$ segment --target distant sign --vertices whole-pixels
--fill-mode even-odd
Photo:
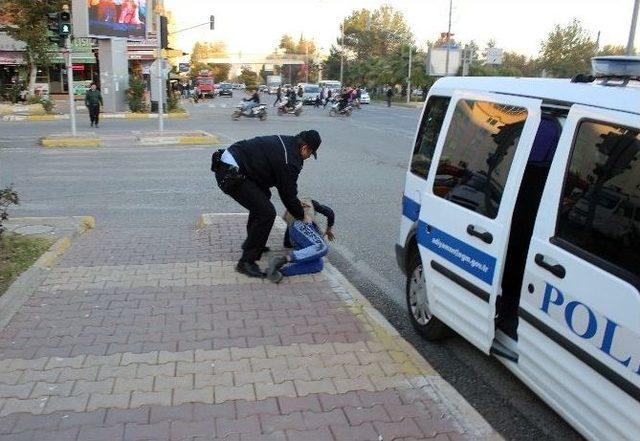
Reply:
[[[485,56],[485,60],[486,64],[497,65],[501,65],[503,57],[503,49],[497,48],[487,48]]]
[[[456,75],[462,63],[462,57],[461,50],[458,48],[448,50],[445,48],[435,48],[431,47],[427,56],[427,75],[432,76],[437,76]],[[448,70],[447,67],[447,51],[448,53]]]
[[[190,67],[189,63],[179,63],[179,72],[189,72],[190,68]]]

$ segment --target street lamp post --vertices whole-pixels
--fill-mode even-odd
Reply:
[[[162,56],[161,20],[161,11],[158,4],[156,19],[157,45],[157,55],[156,62],[157,66],[158,90],[158,111],[159,131],[162,136],[164,131],[163,98],[164,93],[163,88],[164,88],[163,81],[163,68],[164,60]]]
[[[638,15],[640,7],[640,0],[635,0],[633,12],[632,17],[631,26],[626,51],[627,55],[633,55],[634,49],[634,45],[635,35],[637,24]]]
[[[449,76],[449,71],[450,49],[450,38],[451,32],[452,10],[452,1],[454,0],[450,0],[449,5],[449,12],[448,29],[446,39],[446,49],[445,72],[445,76]]]
[[[409,51],[408,66],[407,87],[407,103],[411,102],[410,101],[411,95],[411,79],[412,57],[412,45],[410,41],[409,43]]]

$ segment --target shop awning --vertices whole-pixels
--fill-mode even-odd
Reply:
[[[0,51],[0,65],[24,65],[25,61],[24,52],[18,51]]]

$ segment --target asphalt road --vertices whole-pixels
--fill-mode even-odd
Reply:
[[[404,303],[404,278],[396,266],[394,248],[400,216],[403,182],[420,110],[376,105],[365,106],[348,118],[330,118],[325,110],[306,107],[302,116],[278,116],[272,110],[267,121],[244,119],[233,123],[229,117],[241,94],[236,92],[235,98],[218,98],[186,106],[192,117],[188,120],[167,120],[166,130],[204,130],[217,134],[224,143],[263,134],[294,134],[303,129],[315,128],[323,138],[318,161],[307,161],[300,180],[300,193],[332,206],[337,216],[335,231],[338,239],[330,255],[332,261],[425,357],[506,439],[521,440],[557,439],[568,440],[581,438],[564,421],[495,360],[486,356],[458,336],[437,344],[424,341],[414,333],[407,318]],[[157,131],[157,120],[103,120],[99,129],[90,129],[85,114],[79,116],[80,130],[99,132],[106,139],[106,146],[99,149],[44,149],[37,147],[37,140],[46,134],[68,132],[69,122],[0,122],[0,188],[13,182],[23,201],[11,214],[18,216],[95,215],[98,225],[114,228],[193,228],[199,213],[241,211],[240,207],[218,190],[209,171],[211,147],[137,146],[132,142],[132,131]],[[278,210],[283,207],[274,196]]]

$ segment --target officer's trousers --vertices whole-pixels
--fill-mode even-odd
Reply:
[[[244,179],[237,185],[225,192],[250,212],[247,223],[247,237],[242,246],[243,253],[240,261],[249,262],[254,262],[260,259],[275,220],[276,212],[274,206],[270,201],[271,191],[262,189],[255,183],[248,179]],[[219,184],[222,177],[228,171],[224,168],[220,168],[216,173],[216,178]]]

